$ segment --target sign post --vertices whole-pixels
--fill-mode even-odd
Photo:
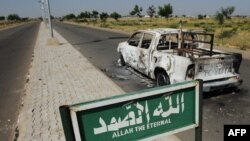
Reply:
[[[201,113],[202,113],[201,101],[202,93],[202,81],[200,80],[188,82],[148,89],[142,91],[120,95],[100,100],[88,102],[67,106],[61,106],[60,109],[61,117],[65,135],[67,141],[79,140],[86,141],[101,141],[106,140],[110,141],[143,140],[148,140],[157,138],[161,136],[178,133],[189,129],[196,128],[196,141],[201,141],[202,137],[201,135],[202,119]]]

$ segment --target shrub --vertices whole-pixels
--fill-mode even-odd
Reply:
[[[230,24],[225,24],[225,27],[232,27],[232,25]]]
[[[200,27],[200,24],[198,23],[194,23],[194,27]]]
[[[177,24],[171,24],[170,23],[169,28],[178,28],[180,26]]]
[[[244,44],[240,46],[240,50],[246,50],[247,48],[248,47]]]
[[[203,29],[207,32],[215,32],[215,29],[211,26],[204,26]]]
[[[110,27],[109,24],[105,23],[101,23],[100,26],[101,27],[105,28],[109,28]]]
[[[120,17],[121,19],[121,15],[116,12],[114,12],[110,14],[111,15],[109,16],[117,21]]]
[[[236,35],[237,29],[238,28],[232,28],[234,29],[223,31],[221,34],[220,33],[218,37],[221,39],[224,38],[229,38],[233,36],[235,33]]]

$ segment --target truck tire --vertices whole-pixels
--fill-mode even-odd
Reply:
[[[121,66],[125,66],[126,64],[122,55],[121,53],[120,56],[120,62]]]
[[[157,73],[156,76],[156,85],[159,86],[169,85],[170,83],[170,81],[168,76],[166,72],[162,71],[161,71]]]

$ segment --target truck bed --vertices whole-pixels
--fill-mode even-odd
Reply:
[[[190,48],[192,49],[186,48],[175,48],[177,49],[173,49],[173,52],[174,54],[186,57],[196,57],[194,58],[205,56],[211,56],[216,55],[223,54],[227,55],[227,53],[224,53],[213,51],[212,52],[206,49],[200,48]]]

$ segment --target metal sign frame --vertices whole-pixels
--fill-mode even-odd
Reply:
[[[112,97],[94,101],[78,104],[67,106],[62,106],[59,108],[60,110],[62,122],[64,129],[65,136],[67,141],[75,141],[73,140],[80,141],[81,139],[81,135],[79,127],[79,124],[77,116],[77,112],[84,111],[92,109],[100,108],[101,107],[128,101],[145,98],[147,97],[154,96],[165,93],[170,93],[175,91],[182,90],[190,88],[195,88],[195,123],[182,128],[177,129],[168,132],[155,135],[146,138],[142,138],[139,140],[151,140],[157,138],[161,136],[178,133],[189,129],[195,128],[196,136],[195,134],[196,141],[201,141],[202,139],[201,135],[202,133],[202,101],[202,80],[194,80],[196,81],[191,81],[172,85],[153,88],[152,89],[148,89],[137,92],[121,95],[114,96]]]

